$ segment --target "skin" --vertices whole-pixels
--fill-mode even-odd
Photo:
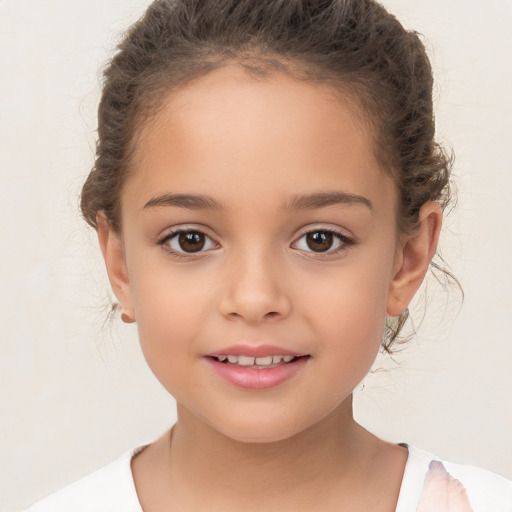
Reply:
[[[355,103],[338,98],[327,86],[311,85],[277,74],[258,80],[232,65],[211,73],[166,98],[159,113],[141,132],[131,173],[121,195],[122,233],[112,231],[103,215],[99,214],[99,237],[111,283],[127,319],[137,321],[142,350],[154,374],[177,401],[178,416],[171,447],[168,433],[133,459],[132,468],[139,498],[145,512],[169,510],[309,510],[394,511],[407,456],[406,449],[381,441],[355,423],[352,413],[352,392],[372,365],[379,347],[386,315],[398,315],[407,305],[421,283],[435,250],[442,217],[439,204],[428,201],[421,210],[419,230],[410,236],[396,231],[397,187],[375,159],[372,138]],[[308,355],[307,363],[292,378],[275,388],[255,391],[232,386],[213,372],[204,355],[237,344],[270,344]],[[205,233],[205,251],[184,254],[176,237],[168,239],[177,228]],[[218,207],[190,208],[154,200],[170,194],[207,195]],[[304,234],[334,232],[342,235],[326,253],[313,251]],[[307,207],[295,199],[317,193],[344,194],[345,201]]]

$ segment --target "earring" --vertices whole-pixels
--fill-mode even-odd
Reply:
[[[135,322],[135,318],[134,318],[127,313],[123,310],[121,313],[121,320],[125,323],[130,324],[128,323],[133,323]]]

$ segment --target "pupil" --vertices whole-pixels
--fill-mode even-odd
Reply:
[[[307,244],[310,249],[316,252],[324,252],[331,248],[333,241],[333,234],[328,232],[316,232],[314,233],[309,233],[306,238]]]
[[[181,248],[186,252],[195,252],[200,251],[204,247],[205,243],[205,238],[203,234],[196,232],[187,232],[179,234],[179,244]]]

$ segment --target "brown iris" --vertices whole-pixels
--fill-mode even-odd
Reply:
[[[183,232],[179,234],[178,240],[180,247],[183,251],[191,253],[200,251],[204,248],[205,244],[205,235],[199,232]]]
[[[328,250],[332,247],[333,243],[333,233],[325,231],[319,231],[306,234],[306,242],[308,246],[312,251],[317,252],[324,252]]]

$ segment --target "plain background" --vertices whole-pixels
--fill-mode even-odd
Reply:
[[[149,372],[138,348],[135,327],[106,322],[110,295],[94,233],[84,227],[77,210],[79,188],[93,162],[95,113],[99,96],[98,73],[122,31],[140,15],[148,2],[141,0],[0,0],[0,218],[0,377],[0,512],[14,512],[111,460],[137,444],[149,442],[162,433],[175,419],[174,403]],[[442,244],[443,254],[465,289],[464,307],[455,288],[447,294],[430,278],[427,318],[406,350],[396,357],[398,365],[385,358],[376,365],[387,370],[371,374],[356,393],[356,414],[363,425],[391,441],[406,441],[456,461],[476,464],[512,477],[512,221],[510,196],[512,188],[512,74],[510,55],[512,48],[512,0],[431,0],[427,1],[389,0],[383,3],[408,26],[424,34],[435,67],[438,136],[451,143],[456,153],[455,180],[459,190],[459,208],[447,218]]]

